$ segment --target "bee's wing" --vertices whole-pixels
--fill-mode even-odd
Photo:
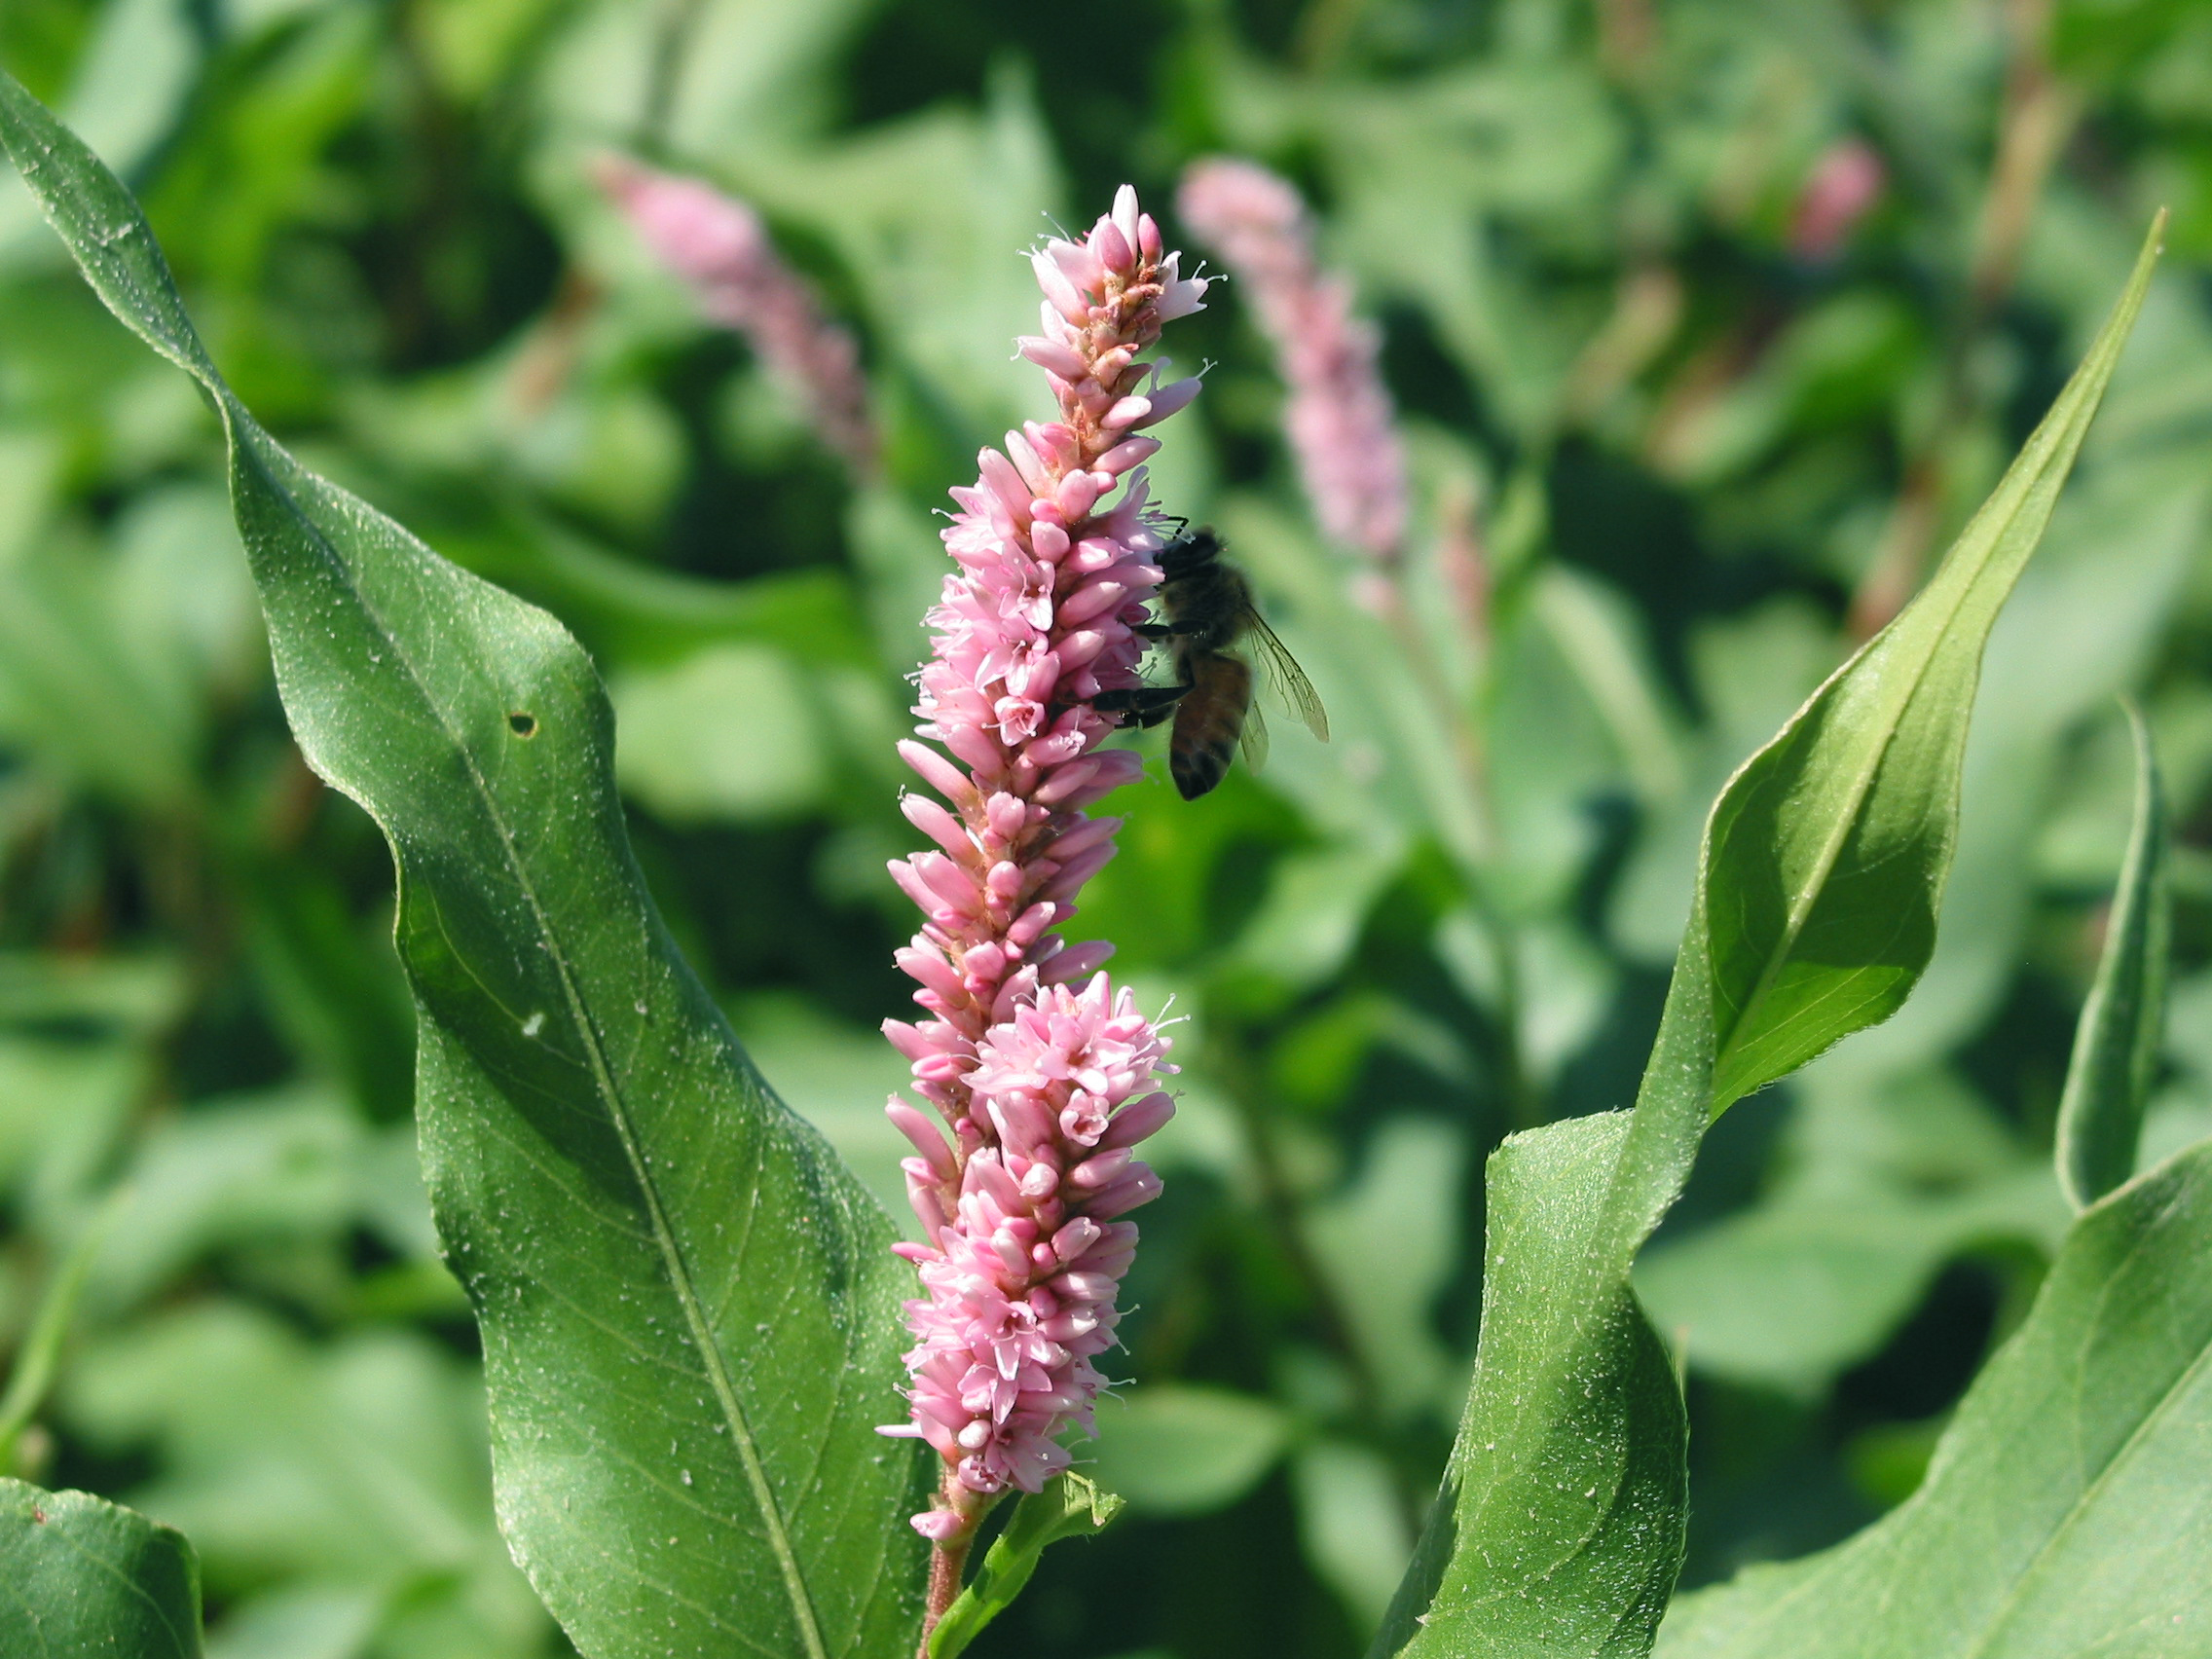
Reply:
[[[1261,677],[1318,740],[1326,743],[1331,735],[1326,711],[1315,689],[1284,645],[1255,609],[1247,612],[1245,637],[1255,647],[1252,655]],[[1259,722],[1256,700],[1247,731]]]
[[[1256,696],[1246,710],[1239,736],[1239,749],[1247,768],[1255,774],[1263,770],[1269,752],[1269,733]]]

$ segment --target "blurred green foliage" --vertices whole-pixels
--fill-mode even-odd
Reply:
[[[1007,359],[1036,302],[1016,250],[1131,178],[1161,211],[1186,161],[1230,149],[1296,177],[1384,340],[1418,478],[1409,570],[1418,650],[1346,598],[1354,561],[1313,531],[1275,429],[1282,389],[1233,286],[1171,348],[1216,367],[1155,469],[1164,504],[1223,527],[1333,711],[1330,748],[1282,733],[1270,768],[1190,807],[1147,785],[1080,921],[1176,1027],[1186,1091],[1129,1287],[1124,1400],[1102,1410],[1098,1474],[1131,1508],[1101,1539],[1053,1551],[976,1654],[1350,1654],[1394,1588],[1458,1411],[1478,1305],[1483,1157],[1512,1127],[1626,1103],[1651,1039],[1707,802],[1955,532],[2075,362],[2156,205],[2172,207],[2171,252],[2070,493],[1991,644],[1937,957],[1905,1013],[1728,1116],[1639,1278],[1691,1382],[1691,1585],[1839,1538],[1914,1489],[1936,1427],[2040,1280],[2068,1215],[2047,1157],[2068,1050],[2128,831],[2132,757],[2114,693],[2141,697],[2174,808],[2175,995],[2145,1160],[2212,1129],[2212,35],[2187,0],[1151,1],[1080,28],[1048,8],[954,0],[9,0],[0,55],[138,190],[225,372],[286,442],[453,557],[556,610],[594,652],[615,695],[639,853],[678,932],[769,1078],[897,1208],[899,1141],[877,1110],[904,1069],[871,1030],[905,995],[888,955],[913,925],[881,862],[909,848],[892,746],[941,563],[931,515],[985,440],[1041,405],[1034,371]],[[189,1531],[202,1557],[216,1659],[542,1655],[562,1648],[494,1531],[471,1324],[437,1258],[412,1158],[410,1019],[389,946],[389,865],[367,819],[313,782],[283,730],[205,410],[97,308],[11,178],[0,205],[0,1353],[14,1349],[84,1231],[105,1216],[52,1404],[6,1471],[122,1497]],[[589,161],[610,147],[703,174],[751,199],[864,345],[887,445],[881,476],[852,479],[738,340],[702,324],[590,185]],[[1487,585],[1471,613],[1450,573],[1474,549]],[[1874,185],[1862,215],[1831,210],[1854,166]]]

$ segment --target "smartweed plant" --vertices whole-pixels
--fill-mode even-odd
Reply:
[[[396,939],[418,1018],[421,1156],[447,1262],[467,1292],[483,1341],[499,1522],[514,1558],[578,1650],[596,1659],[719,1654],[950,1659],[1012,1602],[1049,1544],[1106,1527],[1119,1501],[1084,1475],[1137,1228],[1127,1217],[1161,1189],[1135,1150],[1176,1110],[1162,1012],[1106,975],[1110,942],[1063,933],[1120,821],[1088,810],[1142,774],[1141,750],[1115,742],[1141,676],[1170,528],[1144,482],[1156,427],[1198,391],[1147,353],[1205,295],[1126,189],[1088,234],[1036,251],[1045,332],[1019,341],[1058,407],[989,452],[957,504],[906,761],[930,789],[903,806],[932,848],[891,866],[925,920],[900,960],[926,1017],[888,1025],[922,1105],[893,1101],[919,1235],[907,1240],[827,1143],[772,1093],[672,942],[634,862],[613,782],[614,723],[594,664],[555,618],[455,566],[279,447],[234,393],[195,331],[134,201],[88,148],[12,80],[0,79],[0,139],[101,300],[205,394],[228,440],[230,496],[264,610],[285,710],[308,763],[375,818],[398,866]],[[2041,1292],[1957,1410],[1915,1494],[1841,1547],[1671,1603],[1684,1541],[1686,1420],[1677,1362],[1629,1277],[1720,1113],[1903,1005],[1930,958],[1956,835],[1962,758],[1985,641],[2048,519],[2151,284],[2156,228],[2107,322],[2023,449],[1934,575],[1729,780],[1712,808],[1657,1042],[1633,1107],[1526,1128],[1490,1160],[1481,1335],[1456,1441],[1409,1569],[1374,1639],[1375,1655],[2193,1655],[2212,1651],[2211,1144],[2133,1173],[2162,999],[2164,827],[2147,744],[2132,846],[2063,1105],[2061,1168],[2078,1211]],[[1404,470],[1366,334],[1316,264],[1296,197],[1242,163],[1194,173],[1185,216],[1255,288],[1293,387],[1292,433],[1317,513],[1360,553],[1369,608],[1419,640],[1399,576]],[[201,1649],[196,1566],[182,1537],[95,1496],[0,1487],[0,1652],[189,1655]],[[855,469],[880,463],[851,350],[747,219],[681,182],[610,163],[603,182],[808,397],[813,420]],[[8,1447],[36,1409],[66,1309],[33,1335],[0,1416]],[[1387,1251],[1365,1266],[1377,1294],[1394,1270]]]

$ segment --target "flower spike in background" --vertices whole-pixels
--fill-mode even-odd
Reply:
[[[1262,331],[1272,345],[1289,396],[1283,419],[1307,496],[1324,532],[1386,567],[1401,557],[1408,513],[1407,465],[1391,400],[1379,372],[1380,334],[1373,324],[1354,315],[1349,282],[1315,264],[1312,220],[1294,187],[1266,168],[1242,160],[1216,158],[1195,162],[1184,173],[1176,202],[1182,218],[1216,253],[1249,297]]]
[[[957,1591],[968,1543],[990,1501],[1009,1489],[1034,1493],[1071,1461],[1059,1436],[1089,1421],[1102,1380],[1090,1361],[1114,1343],[1117,1289],[1137,1238],[1124,1214],[1157,1195],[1160,1181],[1131,1149],[1171,1116],[1173,1102],[1155,1087],[1168,1043],[1101,970],[1110,944],[1066,944],[1060,934],[1084,883],[1112,857],[1119,819],[1088,817],[1088,805],[1142,773],[1134,752],[1099,749],[1120,719],[1093,707],[1101,692],[1137,687],[1148,602],[1159,589],[1163,536],[1149,510],[1143,463],[1160,445],[1144,432],[1193,400],[1197,379],[1160,384],[1161,364],[1138,362],[1164,323],[1200,309],[1206,281],[1187,277],[1126,185],[1083,241],[1051,240],[1031,258],[1044,296],[1042,334],[1018,341],[1020,353],[1045,371],[1060,411],[981,454],[977,483],[952,492],[960,509],[942,537],[957,566],[931,614],[934,651],[919,673],[918,734],[900,751],[940,800],[908,794],[904,813],[937,846],[890,866],[927,921],[899,958],[930,1018],[885,1028],[912,1064],[914,1091],[942,1121],[895,1098],[888,1113],[918,1149],[904,1169],[927,1241],[899,1247],[918,1268],[927,1297],[909,1304],[910,1418],[883,1432],[924,1438],[946,1461],[938,1504],[914,1522],[935,1542],[929,1614],[933,1624]]]
[[[820,438],[863,477],[874,471],[878,447],[857,343],[848,331],[825,318],[810,286],[782,260],[755,209],[701,181],[661,172],[622,158],[608,155],[596,166],[599,184],[626,216],[658,261],[690,288],[707,318],[743,335],[774,374],[799,394]]]

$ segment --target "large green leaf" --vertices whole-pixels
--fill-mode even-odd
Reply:
[[[2127,711],[2136,753],[2137,777],[2133,823],[2097,975],[2079,1023],[2058,1117],[2056,1158],[2061,1182],[2076,1205],[2084,1206],[2120,1185],[2133,1171],[2141,1124],[2157,1069],[2169,965],[2170,904],[2167,888],[2168,836],[2160,777],[2143,718],[2131,703]]]
[[[1624,1281],[1574,1359],[1579,1408],[1532,1425],[1519,1420],[1525,1397],[1516,1390],[1557,1362],[1547,1302],[1589,1247],[1629,1122],[1628,1113],[1609,1113],[1552,1124],[1508,1139],[1491,1159],[1482,1338],[1476,1372],[1437,1508],[1385,1620],[1377,1650],[1428,1659],[1466,1654],[1633,1655],[1647,1652],[1682,1558],[1686,1481],[1686,1427],[1680,1394],[1668,1356]]]
[[[1658,1649],[1662,1659],[2055,1659],[2089,1654],[2163,1659],[2212,1651],[2212,1144],[2199,1144],[2113,1195],[2079,1218],[2026,1322],[1972,1387],[1937,1449],[1925,1485],[1899,1509],[1844,1545],[1801,1563],[1751,1568],[1730,1585],[1684,1599],[1668,1618]]]
[[[267,616],[285,709],[311,764],[377,818],[400,866],[396,935],[420,1014],[419,1113],[426,1172],[447,1252],[475,1303],[485,1345],[500,1523],[534,1584],[586,1653],[903,1654],[917,1626],[921,1549],[903,1517],[921,1501],[926,1456],[869,1432],[898,1409],[898,1305],[905,1274],[887,1254],[893,1229],[819,1137],[770,1095],[668,940],[633,863],[610,775],[612,719],[590,661],[553,618],[446,563],[366,504],[305,470],[255,424],[206,358],[134,203],[95,158],[13,81],[0,77],[0,136],[103,301],[209,394],[230,440],[233,502]]]
[[[89,1659],[107,1654],[120,1659],[197,1659],[202,1651],[198,1565],[183,1535],[129,1510],[80,1492],[50,1493],[14,1479],[0,1478],[0,1659]]]
[[[1831,677],[1724,788],[1708,824],[1692,910],[1635,1112],[1610,1134],[1618,1149],[1541,1197],[1545,1221],[1521,1237],[1505,1233],[1491,1270],[1527,1287],[1486,1293],[1486,1321],[1450,1478],[1374,1653],[1630,1654],[1648,1647],[1650,1584],[1679,1546],[1663,1526],[1601,1527],[1612,1489],[1576,1473],[1681,1457],[1682,1419],[1634,1408],[1649,1378],[1647,1326],[1627,1314],[1629,1265],[1684,1182],[1708,1122],[1722,1108],[1897,1009],[1929,958],[1957,820],[1960,762],[1987,633],[2047,520],[2145,296],[2158,247],[2155,226],[2120,300],[2043,423],[1914,604]]]
[[[2121,300],[2072,379],[1916,602],[1848,661],[1725,789],[1709,823],[1692,932],[1703,933],[1713,1000],[1711,1109],[1714,1114],[1858,1030],[1886,1017],[1904,1002],[1933,949],[1938,903],[1955,834],[1961,761],[1985,642],[1998,613],[2042,535],[2146,293],[2160,230],[2155,226]]]

